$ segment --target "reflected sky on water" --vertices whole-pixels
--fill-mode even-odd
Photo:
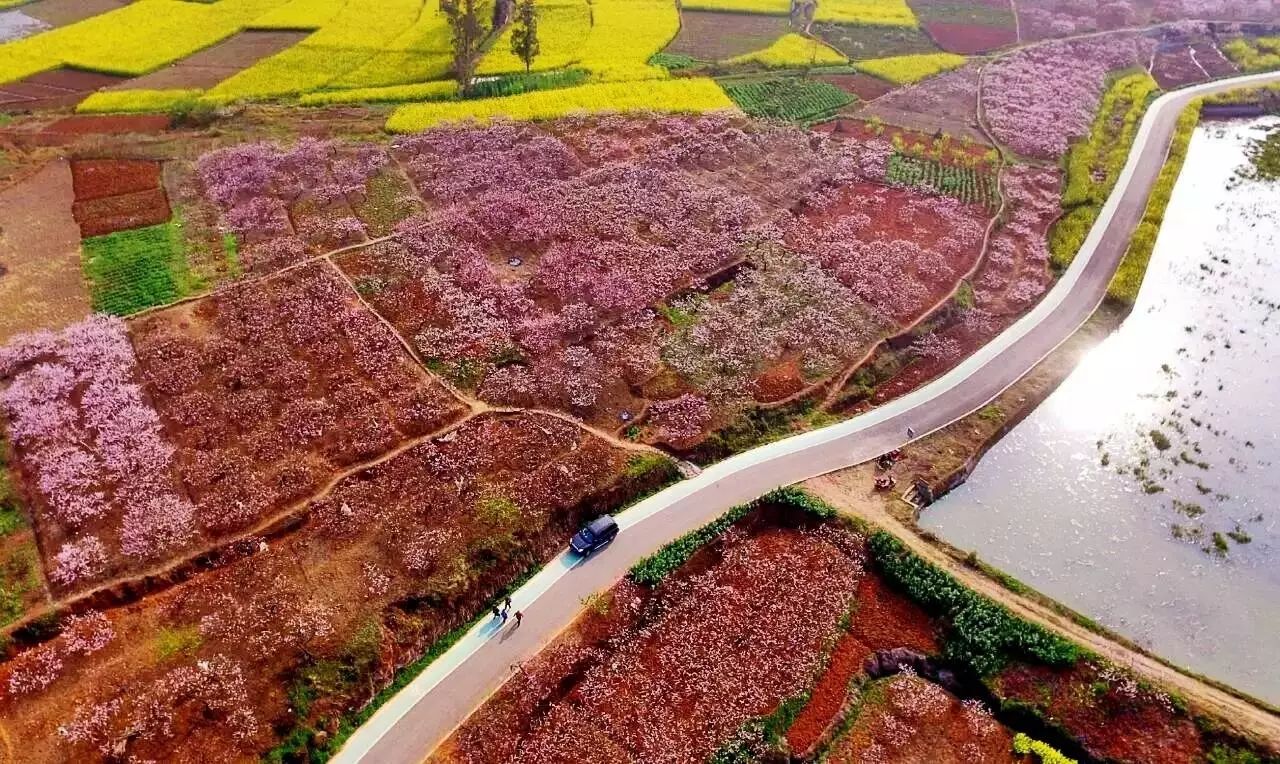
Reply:
[[[920,524],[1168,659],[1280,704],[1280,565],[1274,556],[1280,544],[1280,233],[1280,183],[1234,182],[1231,176],[1244,162],[1244,146],[1280,120],[1268,118],[1249,122],[1205,124],[1198,128],[1169,206],[1137,305],[1120,329],[1091,352],[1055,393],[989,452],[966,484],[923,513]]]

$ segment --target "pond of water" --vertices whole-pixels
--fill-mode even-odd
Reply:
[[[1234,171],[1245,163],[1245,145],[1280,123],[1267,118],[1248,122],[1204,124],[1198,128],[1176,187],[1136,306],[1119,330],[1095,348],[1043,404],[989,452],[966,483],[924,513],[920,523],[925,527],[1175,663],[1223,681],[1273,703],[1280,703],[1280,508],[1280,198],[1280,183],[1235,182]]]

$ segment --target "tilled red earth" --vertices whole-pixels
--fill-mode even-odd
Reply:
[[[85,238],[167,222],[172,214],[167,194],[161,183],[161,166],[159,162],[140,160],[72,160],[71,165],[76,200],[73,206],[73,214]]]
[[[35,74],[17,81],[0,85],[0,112],[12,113],[42,111],[73,107],[94,91],[120,83],[123,79],[117,76],[67,69],[55,69]]]
[[[941,48],[949,52],[965,55],[972,55],[997,49],[1016,42],[1016,30],[1011,26],[995,26],[932,21],[924,21],[922,26]]]

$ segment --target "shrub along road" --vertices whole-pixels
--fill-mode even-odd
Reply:
[[[1079,328],[1101,302],[1143,211],[1151,188],[1161,170],[1179,113],[1193,98],[1248,85],[1280,81],[1280,72],[1233,78],[1166,94],[1153,103],[1142,122],[1127,164],[1082,249],[1058,283],[1030,313],[947,374],[901,398],[845,422],[775,442],[725,460],[627,510],[618,520],[623,531],[611,546],[584,562],[567,552],[554,560],[513,595],[513,609],[524,612],[523,624],[482,621],[381,708],[349,740],[334,760],[342,762],[419,762],[503,681],[515,665],[534,653],[571,622],[586,597],[617,582],[635,561],[726,511],[776,488],[864,462],[907,442],[907,427],[919,437],[976,411],[1017,380]],[[1280,739],[1280,717],[1118,644],[1070,625],[964,570],[949,566],[962,580],[996,600],[1010,604],[1019,615],[1065,632],[1118,663],[1134,666],[1195,703],[1269,739]],[[906,534],[915,550],[938,562],[922,543]]]

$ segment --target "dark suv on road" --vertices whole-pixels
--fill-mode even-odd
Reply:
[[[592,521],[575,534],[570,541],[570,546],[573,551],[584,556],[589,555],[611,542],[619,532],[619,528],[613,517],[609,515],[604,515]]]

